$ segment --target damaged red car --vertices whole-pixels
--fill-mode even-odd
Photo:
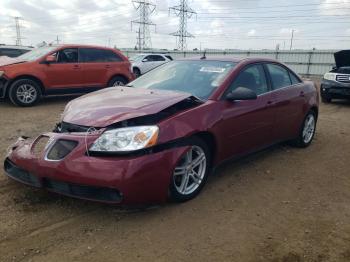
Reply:
[[[225,160],[233,159],[262,149],[278,142],[292,140],[298,147],[307,147],[312,142],[315,132],[318,113],[318,94],[312,82],[303,81],[288,67],[273,60],[259,59],[204,58],[173,61],[164,65],[133,81],[128,86],[108,88],[73,100],[66,107],[61,120],[53,131],[41,135],[33,139],[22,137],[12,146],[4,162],[5,171],[8,176],[22,183],[73,197],[116,204],[143,204],[162,203],[168,200],[180,202],[194,198],[204,186],[211,171]]]

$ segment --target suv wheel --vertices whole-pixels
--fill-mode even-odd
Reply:
[[[115,76],[117,77],[113,77],[110,81],[109,80],[108,87],[125,86],[128,83],[126,79],[125,78],[120,76]]]
[[[10,86],[9,93],[9,97],[11,101],[14,105],[25,107],[29,107],[34,105],[40,100],[41,96],[41,89],[39,85],[36,81],[29,79],[21,79],[16,81]]]
[[[325,103],[330,103],[332,99],[333,98],[327,97],[321,97],[322,102]]]

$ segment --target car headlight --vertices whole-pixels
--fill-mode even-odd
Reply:
[[[324,79],[334,81],[336,80],[336,75],[338,74],[332,73],[327,73],[324,75]]]
[[[159,130],[158,126],[138,126],[134,127],[131,127],[108,130],[101,135],[93,144],[90,148],[90,152],[125,152],[138,150],[146,148],[153,146],[157,143]]]
[[[5,72],[4,71],[0,71],[0,77],[2,77],[3,76]]]

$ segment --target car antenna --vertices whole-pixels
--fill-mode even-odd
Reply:
[[[202,60],[206,59],[206,51],[205,49],[203,55],[200,59]]]

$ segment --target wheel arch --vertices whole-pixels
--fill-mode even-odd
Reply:
[[[207,144],[211,154],[211,156],[210,162],[212,168],[216,161],[217,151],[217,142],[215,137],[214,134],[208,131],[200,131],[202,132],[198,132],[192,135],[191,137],[196,137],[202,140]]]
[[[39,78],[32,75],[20,75],[13,79],[12,79],[7,83],[5,91],[5,97],[8,97],[10,88],[12,84],[19,80],[24,79],[29,79],[38,83],[41,90],[42,94],[45,94],[45,88],[43,83]]]

